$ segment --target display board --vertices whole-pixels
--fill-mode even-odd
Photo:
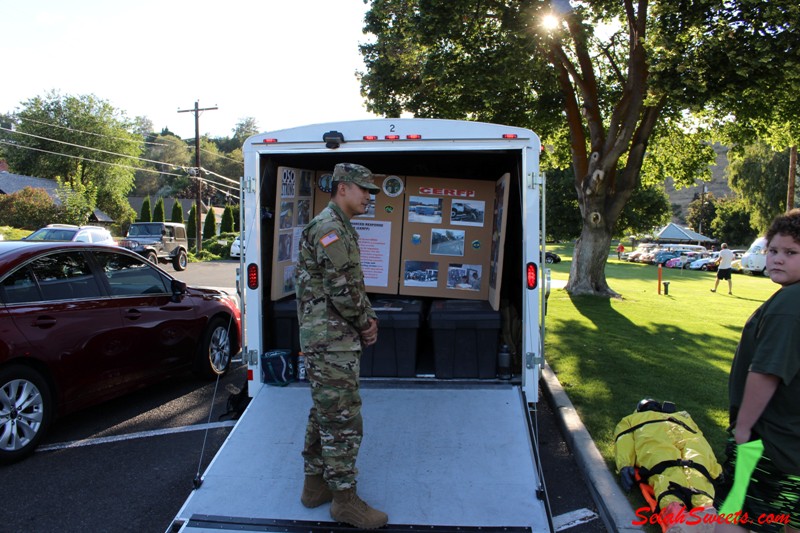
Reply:
[[[420,176],[375,175],[375,182],[383,190],[372,197],[367,213],[353,218],[351,224],[358,233],[365,284],[369,293],[436,297],[454,299],[487,300],[496,311],[499,307],[510,174],[505,173],[497,182]],[[276,300],[295,294],[295,268],[300,237],[304,226],[329,204],[332,173],[279,166],[275,211],[276,215],[273,250],[272,300]]]
[[[374,182],[383,189],[380,194],[371,195],[371,202],[366,214],[354,217],[350,222],[359,235],[359,245],[366,289],[371,293],[386,294],[397,294],[398,286],[400,247],[403,223],[403,212],[405,192],[405,177],[390,175],[375,175]],[[332,172],[317,172],[315,182],[315,198],[313,215],[315,216],[327,206],[330,200]]]
[[[499,310],[500,302],[500,293],[503,269],[504,251],[505,231],[507,219],[507,209],[509,192],[510,174],[506,173],[495,183],[495,193],[493,213],[493,227],[491,248],[490,271],[488,282],[489,286],[489,302],[495,311]]]
[[[400,266],[400,295],[408,295],[481,300],[488,300],[490,267],[496,186],[495,182],[429,177],[407,177]]]
[[[315,171],[288,167],[277,167],[277,186],[273,248],[274,265],[272,279],[272,299],[276,300],[295,293],[295,266],[298,254],[300,236],[305,225],[311,220],[315,190]]]

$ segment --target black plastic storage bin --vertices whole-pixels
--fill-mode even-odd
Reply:
[[[501,326],[500,313],[492,309],[487,301],[457,300],[441,300],[432,302],[427,324],[433,333],[435,375],[439,378],[495,378],[499,331]]]
[[[297,306],[296,299],[290,297],[290,299],[274,302],[273,307],[274,327],[275,347],[280,348],[291,349],[293,355],[297,355],[301,350],[299,336],[299,327],[297,315]]]
[[[360,373],[361,377],[415,377],[417,360],[417,340],[422,312],[422,302],[417,300],[390,299],[374,300],[372,305],[378,317],[379,323],[378,341],[373,345],[366,348],[362,351]]]

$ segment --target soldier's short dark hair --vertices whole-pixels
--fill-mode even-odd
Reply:
[[[766,236],[768,244],[771,242],[775,235],[780,234],[786,235],[792,237],[795,242],[800,243],[800,208],[795,208],[782,215],[777,216],[773,221],[767,232]]]

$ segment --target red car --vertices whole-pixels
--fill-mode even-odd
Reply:
[[[79,243],[14,241],[0,241],[0,463],[12,462],[33,452],[55,417],[114,398],[139,387],[189,369],[209,378],[224,374],[240,348],[241,330],[240,313],[234,298],[218,290],[190,288],[133,252],[116,247]]]

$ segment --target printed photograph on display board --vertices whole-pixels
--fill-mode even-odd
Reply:
[[[450,264],[448,267],[447,288],[465,290],[480,291],[482,278],[481,274],[482,270],[482,265],[456,264]]]
[[[295,265],[292,265],[284,267],[283,280],[283,293],[291,293],[295,291],[295,278],[294,274],[295,270]]]
[[[464,256],[465,235],[465,231],[461,230],[443,229],[431,229],[431,236],[430,255],[437,255]]]
[[[297,205],[297,221],[296,226],[304,227],[306,225],[310,222],[310,214],[311,210],[310,203],[311,202],[308,198],[303,200],[298,200]]]
[[[288,229],[293,227],[293,202],[281,202],[279,220],[279,229]]]
[[[312,188],[313,172],[308,170],[300,170],[300,184],[298,194],[298,196],[311,196],[312,192]]]
[[[278,258],[278,262],[288,261],[292,259],[292,234],[279,234]]]
[[[408,202],[408,222],[441,224],[442,220],[442,210],[443,200],[440,198],[436,198],[417,196],[410,196]]]
[[[424,261],[406,261],[404,267],[404,286],[415,287],[422,287],[433,288],[437,287],[438,281],[438,262]]]
[[[485,211],[485,202],[473,200],[459,200],[453,199],[451,205],[451,216],[450,221],[452,225],[473,226],[481,227],[484,225]]]

